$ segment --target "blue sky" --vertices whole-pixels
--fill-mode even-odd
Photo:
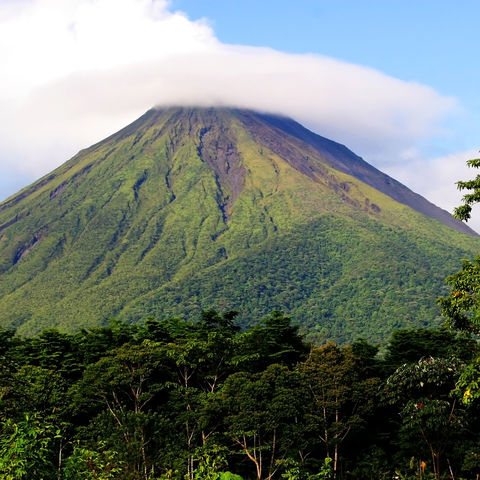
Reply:
[[[450,212],[460,199],[453,182],[470,177],[476,172],[466,170],[465,161],[476,155],[480,144],[480,109],[477,25],[480,9],[479,1],[409,0],[55,0],[0,0],[0,54],[4,63],[0,75],[0,201],[56,167],[80,150],[126,125],[155,104],[228,104],[289,115],[318,133],[348,146],[363,158]],[[480,215],[472,217],[472,226],[480,230]]]
[[[296,2],[283,0],[172,0],[171,8],[183,10],[192,20],[206,18],[221,42],[257,46],[266,46],[290,53],[318,53],[350,62],[371,66],[398,78],[426,83],[448,94],[459,94],[459,84],[466,95],[474,94],[480,72],[474,60],[478,43],[478,15],[480,8],[478,1],[462,0],[458,2],[422,0],[421,2],[408,0],[301,0]],[[469,79],[465,75],[470,65]]]

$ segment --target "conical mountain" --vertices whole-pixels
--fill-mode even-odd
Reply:
[[[50,326],[72,331],[101,324],[113,316],[133,322],[149,316],[191,315],[208,308],[240,310],[242,322],[248,323],[278,307],[293,316],[313,337],[347,341],[359,335],[372,339],[385,339],[393,328],[439,323],[435,298],[444,291],[444,276],[458,268],[461,257],[471,257],[480,248],[480,240],[470,229],[394,180],[372,167],[345,147],[310,132],[291,119],[230,108],[169,108],[151,110],[125,129],[81,152],[50,174],[0,204],[0,323],[28,335]]]

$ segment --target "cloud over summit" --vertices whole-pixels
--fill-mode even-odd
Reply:
[[[206,21],[190,21],[182,12],[172,12],[166,0],[27,0],[0,2],[0,53],[6,66],[0,75],[0,168],[8,166],[33,176],[41,175],[63,162],[78,150],[99,140],[130,122],[154,105],[188,104],[207,105],[231,105],[289,115],[322,135],[344,143],[366,159],[377,164],[401,161],[402,152],[412,149],[419,140],[438,133],[443,118],[455,109],[455,101],[440,94],[427,86],[395,79],[373,69],[317,55],[293,55],[265,48],[221,44]]]

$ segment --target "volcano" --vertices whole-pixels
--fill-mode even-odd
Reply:
[[[231,108],[201,108],[175,107],[152,109],[126,128],[83,151],[49,174],[0,204],[0,325],[30,336],[49,326],[68,331],[102,325],[112,316],[132,323],[148,317],[193,316],[204,309],[239,310],[241,322],[246,325],[277,308],[292,316],[313,340],[347,342],[359,335],[372,340],[385,340],[394,328],[436,325],[440,320],[435,298],[445,292],[444,277],[459,268],[460,258],[473,256],[480,248],[480,239],[472,230],[400,183],[373,167],[342,145],[315,134],[289,118]]]

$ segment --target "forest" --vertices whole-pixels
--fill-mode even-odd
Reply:
[[[291,319],[278,310],[242,331],[236,324],[237,313],[210,310],[191,320],[149,318],[137,325],[113,320],[107,325],[69,334],[51,328],[34,337],[20,337],[12,330],[0,330],[0,419],[0,477],[4,480],[108,480],[204,480],[254,480],[379,479],[480,478],[480,409],[468,376],[478,361],[478,345],[471,333],[452,328],[396,330],[382,350],[362,338],[342,347],[331,342],[319,347],[307,343]]]

